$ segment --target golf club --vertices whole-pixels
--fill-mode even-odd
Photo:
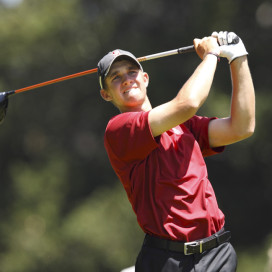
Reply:
[[[57,83],[63,81],[95,73],[97,72],[97,68],[93,68],[95,69],[92,69],[73,74],[58,78],[47,81],[26,87],[15,90],[13,90],[5,92],[0,92],[0,124],[3,122],[7,112],[8,102],[8,98],[13,95],[35,89],[41,87]],[[185,47],[159,53],[153,54],[138,58],[138,61],[141,62],[150,60],[169,56],[177,54],[181,54],[190,52],[194,52],[195,50],[193,45]]]
[[[41,87],[56,83],[70,79],[87,75],[96,73],[97,72],[97,68],[93,68],[95,69],[88,70],[81,72],[62,77],[54,79],[33,85],[19,89],[11,91],[4,92],[0,92],[0,125],[3,121],[7,113],[8,104],[8,100],[9,96],[20,93],[32,90]],[[195,52],[194,44],[193,45],[187,46],[159,53],[153,54],[138,58],[138,61],[141,62],[170,56],[174,55],[187,53],[191,52]],[[240,38],[237,36],[232,39],[232,43],[230,44],[235,44],[239,43]]]
[[[0,92],[0,124],[2,123],[5,117],[7,112],[8,102],[8,97],[12,95],[31,90],[41,87],[49,85],[63,81],[86,75],[95,73],[97,72],[97,68],[93,68],[95,69],[92,69],[73,74],[58,78],[37,84],[22,88],[21,89],[13,90],[5,92]],[[138,58],[138,62],[142,62],[150,60],[169,56],[178,54],[182,54],[191,52],[195,52],[194,44],[190,46],[183,47],[176,49],[167,51],[149,55],[142,57]],[[232,40],[232,44],[237,44],[239,41],[239,37],[237,36]]]

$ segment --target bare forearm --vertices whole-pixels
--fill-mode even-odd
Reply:
[[[254,131],[255,125],[255,100],[254,87],[251,76],[246,56],[235,59],[230,65],[233,88],[232,102],[231,109],[231,119],[232,125],[236,132],[246,137],[251,135]]]
[[[189,101],[190,105],[194,107],[197,110],[204,102],[208,96],[213,80],[217,64],[217,60],[215,56],[211,55],[207,55],[205,58],[197,68],[192,75],[184,85],[178,94],[176,99],[182,101]]]
[[[203,103],[207,97],[211,86],[215,71],[216,67],[217,60],[214,56],[210,55],[205,58],[197,68],[193,74],[183,86],[180,90],[177,95],[174,99],[151,110],[149,114],[149,122],[153,136],[156,136],[186,121],[192,117]]]

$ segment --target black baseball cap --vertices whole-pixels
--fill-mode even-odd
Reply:
[[[138,65],[141,70],[143,71],[143,69],[141,65],[135,56],[131,53],[130,52],[119,49],[115,49],[117,50],[112,51],[107,54],[99,61],[98,65],[98,69],[99,83],[101,88],[104,88],[104,80],[108,73],[114,61],[121,57],[123,57],[127,58],[131,60]]]

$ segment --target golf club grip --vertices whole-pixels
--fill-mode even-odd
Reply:
[[[177,49],[179,55],[180,54],[192,52],[196,52],[195,51],[194,45],[189,46],[185,47],[184,47]]]
[[[137,58],[139,62],[141,62],[156,59],[170,56],[178,54],[193,52],[195,51],[193,45],[185,47],[184,47],[177,49],[167,51],[154,54],[148,55],[143,57]]]
[[[238,44],[240,40],[240,39],[236,34],[236,36],[233,40],[231,44]]]
[[[196,52],[195,51],[194,45],[192,45],[190,46],[184,47],[177,49],[178,53],[179,54],[192,52]],[[240,38],[237,35],[234,39],[233,37],[233,40],[231,44],[235,44],[239,43]]]

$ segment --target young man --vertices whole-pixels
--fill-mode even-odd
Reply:
[[[212,36],[194,40],[195,50],[202,60],[191,76],[172,100],[154,108],[153,109],[147,95],[147,89],[149,78],[133,54],[119,49],[109,53],[101,59],[98,65],[99,79],[101,87],[101,96],[119,109],[121,113],[110,120],[105,133],[105,146],[112,166],[123,185],[133,209],[137,216],[138,223],[146,234],[144,242],[136,263],[135,269],[139,272],[180,271],[230,272],[236,270],[236,253],[229,242],[230,232],[224,229],[224,215],[218,207],[213,189],[208,179],[207,170],[203,157],[222,152],[225,146],[247,138],[253,134],[255,126],[255,106],[254,89],[247,61],[247,52],[240,38],[236,44],[232,44],[236,37],[235,33],[222,32],[213,32]],[[202,117],[195,115],[208,96],[214,76],[219,56],[229,60],[233,90],[230,116],[222,119]]]

